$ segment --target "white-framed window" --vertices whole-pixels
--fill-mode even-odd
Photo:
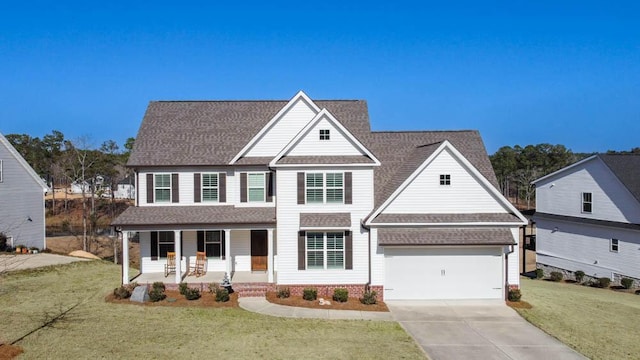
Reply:
[[[440,185],[446,186],[447,185],[451,185],[451,175],[449,174],[442,174],[438,177],[440,177]]]
[[[306,203],[344,203],[344,173],[306,173]]]
[[[0,183],[3,182],[3,161],[4,160],[0,159]]]
[[[248,196],[248,202],[265,202],[265,173],[249,173],[248,176],[247,186]]]
[[[203,202],[218,202],[219,198],[219,181],[217,173],[206,173],[201,175],[202,179],[201,185],[202,199]]]
[[[217,230],[218,231],[205,231],[204,242],[205,240],[205,250],[207,258],[215,258],[224,259],[225,255],[224,248],[224,243],[222,240],[221,231]]]
[[[592,193],[588,192],[583,192],[582,195],[582,212],[585,213],[592,213],[592,208],[593,204],[592,199]]]
[[[330,130],[328,129],[320,129],[319,132],[319,139],[323,141],[326,140],[330,140]]]
[[[168,252],[175,252],[175,242],[174,237],[175,233],[172,231],[159,231],[158,234],[158,254],[159,258],[166,258]]]
[[[154,192],[156,202],[171,202],[171,174],[154,174]]]
[[[616,254],[619,250],[619,240],[614,238],[613,237],[610,241],[610,251],[612,252],[616,252]]]
[[[306,237],[306,269],[345,269],[345,237],[344,232],[307,232]]]

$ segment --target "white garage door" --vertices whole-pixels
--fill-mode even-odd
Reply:
[[[503,286],[503,264],[500,247],[491,248],[385,248],[385,273],[384,298],[389,300],[396,299],[499,299],[504,297]]]

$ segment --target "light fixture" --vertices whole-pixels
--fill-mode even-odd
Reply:
[[[31,217],[29,215],[27,218],[27,221],[32,222],[33,221]]]

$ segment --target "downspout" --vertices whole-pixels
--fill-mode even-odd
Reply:
[[[368,234],[368,245],[367,249],[368,259],[368,280],[366,284],[365,283],[366,289],[369,289],[372,281],[371,271],[372,267],[371,252],[371,228],[366,226],[365,223],[364,219],[362,219],[360,224],[362,228],[366,229]]]
[[[509,245],[510,249],[510,251],[505,254],[505,301],[508,300],[509,284],[509,269],[508,256],[515,251],[514,246],[515,245]]]

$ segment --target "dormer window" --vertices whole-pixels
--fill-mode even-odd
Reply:
[[[322,140],[330,140],[330,130],[328,129],[320,129],[319,132],[319,139]]]
[[[449,174],[441,174],[440,177],[440,185],[446,186],[451,185],[451,175]]]

